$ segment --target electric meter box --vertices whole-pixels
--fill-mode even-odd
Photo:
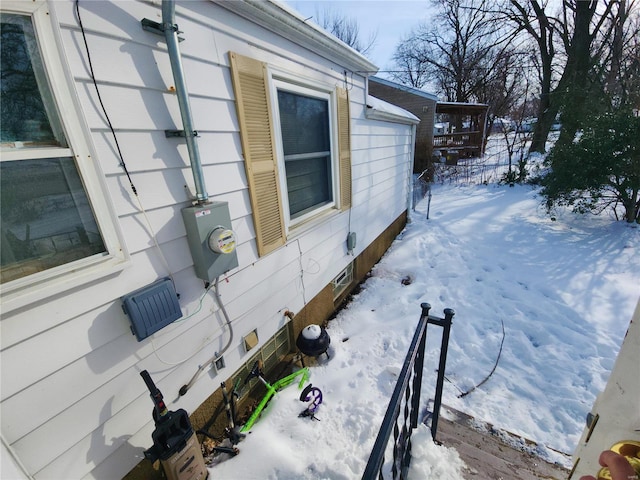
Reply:
[[[231,220],[227,202],[211,202],[211,203],[184,208],[182,212],[189,246],[194,264],[196,276],[205,281],[210,282],[219,276],[238,266],[235,234],[231,228]]]

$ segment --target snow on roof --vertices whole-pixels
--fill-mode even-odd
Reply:
[[[385,79],[375,76],[371,76],[368,80],[384,85],[401,90],[432,100],[437,101],[437,96],[428,92],[412,87],[404,85]]]
[[[367,110],[366,114],[367,118],[379,120],[383,120],[398,123],[416,124],[420,122],[419,118],[408,111],[398,106],[377,98],[371,95],[367,95]]]
[[[438,105],[449,106],[463,106],[482,107],[488,107],[488,104],[481,103],[461,102],[442,102],[438,101],[437,103]]]

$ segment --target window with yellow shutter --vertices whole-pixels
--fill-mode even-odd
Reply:
[[[297,226],[321,219],[332,212],[349,208],[351,204],[351,181],[349,103],[346,91],[288,74],[279,69],[270,69],[268,64],[230,52],[232,75],[244,157],[248,180],[259,254],[264,255],[284,244],[288,233],[294,231]]]

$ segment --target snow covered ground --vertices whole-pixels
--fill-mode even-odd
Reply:
[[[568,459],[556,451],[572,454],[583,428],[585,416],[605,384],[640,294],[640,228],[607,217],[581,216],[558,211],[553,221],[545,212],[533,187],[488,185],[435,185],[427,219],[427,199],[419,203],[407,227],[374,270],[352,302],[327,326],[331,339],[330,358],[311,368],[311,383],[322,390],[325,399],[317,414],[320,421],[297,417],[305,405],[298,400],[299,390],[293,385],[279,392],[240,447],[240,454],[210,469],[214,479],[320,479],[345,480],[361,478],[421,311],[420,302],[430,302],[433,314],[440,316],[446,306],[455,309],[446,372],[443,403],[538,443],[538,455],[568,466]],[[463,466],[455,450],[432,443],[428,428],[422,426],[414,432],[411,478],[460,479]],[[429,326],[422,403],[433,397],[441,329]],[[459,395],[485,379],[499,358],[496,370],[486,383],[461,399]],[[411,278],[407,286],[401,280]]]

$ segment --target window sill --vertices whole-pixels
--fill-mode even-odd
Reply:
[[[338,216],[342,213],[339,209],[332,207],[321,212],[298,223],[293,226],[289,226],[287,234],[287,241],[294,239],[309,231],[322,225],[328,221]]]
[[[71,269],[67,268],[57,272],[44,272],[7,283],[6,285],[0,285],[0,308],[3,315],[10,312],[56,295],[62,294],[82,285],[89,283],[120,271],[127,267],[131,262],[128,256],[122,254],[108,256],[97,259],[87,259],[84,264],[75,263]]]

